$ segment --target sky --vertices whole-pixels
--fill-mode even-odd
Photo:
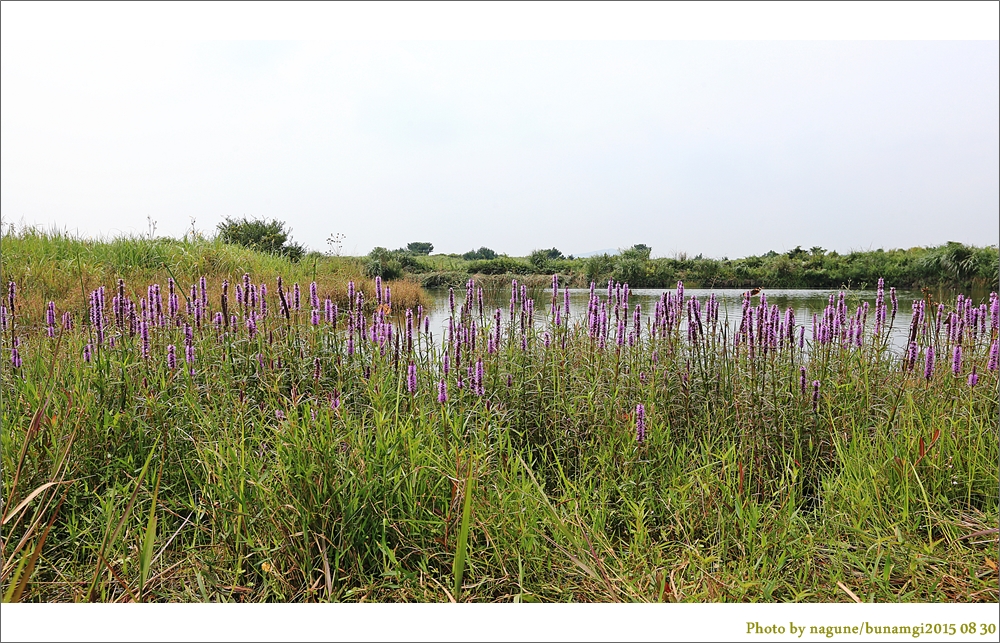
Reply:
[[[0,212],[4,224],[51,226],[88,237],[149,233],[179,237],[192,227],[209,235],[226,216],[286,221],[296,242],[326,252],[331,234],[343,234],[343,254],[365,254],[375,246],[398,248],[412,241],[431,241],[435,252],[463,252],[482,246],[515,256],[553,246],[570,255],[645,243],[656,256],[697,255],[728,258],[814,246],[840,251],[937,245],[952,240],[978,245],[997,244],[1000,237],[1000,58],[996,41],[129,41],[31,42],[5,40],[0,60]]]

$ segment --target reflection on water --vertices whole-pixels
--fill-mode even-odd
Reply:
[[[795,314],[796,324],[806,326],[806,338],[810,340],[813,314],[821,315],[832,295],[835,301],[840,290],[775,289],[761,291],[766,295],[768,304],[776,304],[782,312],[791,307]],[[719,302],[719,319],[734,328],[739,325],[744,289],[689,289],[684,290],[685,300],[693,296],[703,301],[713,292]],[[921,298],[920,292],[898,291],[898,311],[891,332],[892,347],[900,350],[905,346],[912,313],[912,301]],[[441,331],[446,328],[449,314],[449,291],[432,291],[433,304],[429,314],[431,327],[437,337],[441,337]],[[643,317],[651,319],[657,301],[667,289],[636,289],[630,291],[629,306],[634,310],[636,304],[640,305]],[[545,323],[548,318],[552,296],[551,289],[536,289],[527,293],[535,300],[535,324]],[[589,294],[589,289],[570,289],[570,314],[573,321],[585,321]],[[872,290],[843,291],[851,313],[866,300],[873,312],[875,306],[876,291]],[[510,293],[509,288],[503,293],[484,293],[484,305],[487,317],[498,307],[506,313],[509,305]],[[464,288],[455,290],[456,306],[460,307],[466,293]],[[607,290],[599,288],[595,292],[603,299],[607,296]],[[564,294],[560,291],[557,303],[562,303]],[[886,288],[886,305],[889,306],[889,292]],[[755,296],[752,301],[756,305],[760,300]]]

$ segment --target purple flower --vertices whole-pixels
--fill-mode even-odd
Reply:
[[[961,371],[962,365],[962,351],[960,345],[956,345],[953,350],[953,356],[952,369],[954,375],[959,375]]]
[[[814,413],[818,411],[819,401],[820,381],[816,379],[813,383],[812,408]]]
[[[168,368],[172,371],[176,369],[177,365],[175,345],[171,344],[167,348],[167,362]]]
[[[643,404],[637,404],[636,409],[636,429],[637,441],[640,445],[645,441],[646,435],[645,410]]]
[[[142,345],[142,355],[143,359],[148,359],[150,351],[150,343],[148,327],[148,323],[145,320],[140,323],[140,330]]]
[[[968,383],[969,387],[975,387],[978,382],[978,375],[976,371],[976,367],[977,366],[973,365],[972,370],[968,378]]]
[[[19,352],[18,347],[17,339],[15,338],[13,346],[11,350],[11,360],[13,368],[18,369],[22,366],[22,360]],[[89,358],[87,361],[89,362]]]
[[[438,388],[438,402],[442,404],[446,403],[448,399],[447,388],[447,381],[443,378],[439,381]]]
[[[84,347],[84,352],[83,354],[85,362],[88,363],[92,360],[92,345],[88,343]]]
[[[935,360],[934,347],[932,346],[928,346],[925,358],[925,365],[924,376],[928,381],[932,378],[933,374]]]
[[[807,383],[806,376],[806,366],[802,366],[800,369],[800,384],[801,394],[804,395],[806,394]]]
[[[313,374],[314,380],[318,381],[321,376],[321,361],[318,357],[314,359],[314,372]]]
[[[415,364],[410,363],[408,367],[408,375],[407,382],[408,392],[412,395],[416,395],[417,385],[417,373]]]
[[[991,345],[988,363],[988,370],[992,372],[997,370],[1000,360],[1000,349],[998,349],[998,344],[997,340],[994,340]]]
[[[193,345],[186,345],[185,358],[187,365],[193,365],[195,361],[195,354]]]
[[[319,308],[319,300],[318,296],[317,285],[315,281],[310,283],[310,303],[313,308]]]
[[[338,390],[334,389],[330,394],[330,406],[331,410],[337,411],[341,404],[340,394]]]
[[[275,411],[275,415],[276,419],[280,422],[284,420],[285,419],[285,415],[280,409],[276,409]]]
[[[296,282],[293,286],[293,306],[296,312],[301,311],[301,292],[299,284]]]
[[[475,382],[476,394],[480,396],[484,395],[485,391],[484,386],[484,366],[481,358],[477,359],[474,382]]]

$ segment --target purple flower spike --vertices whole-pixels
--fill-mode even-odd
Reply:
[[[968,383],[969,387],[975,387],[978,382],[978,375],[976,371],[976,366],[974,365],[970,374],[968,378]]]
[[[438,402],[442,404],[446,403],[448,399],[447,388],[447,381],[443,378],[439,381],[438,388]]]
[[[928,381],[932,378],[934,369],[935,357],[933,346],[928,346],[925,358],[925,365],[924,376]]]
[[[640,445],[645,441],[646,437],[645,408],[643,404],[637,404],[636,409],[636,431],[637,441]]]
[[[177,365],[176,352],[175,346],[171,343],[167,348],[167,363],[168,367],[171,371],[176,370]]]
[[[800,384],[801,394],[804,395],[806,394],[807,385],[806,374],[806,366],[802,366],[800,369]]]
[[[816,380],[813,383],[813,388],[812,405],[814,413],[818,411],[819,401],[820,381]]]
[[[415,395],[417,388],[417,373],[415,364],[410,363],[408,369],[408,373],[407,384],[408,390],[411,395]]]
[[[92,358],[92,345],[88,343],[84,347],[84,351],[83,355],[86,363],[90,363]]]
[[[953,350],[953,357],[952,370],[954,375],[959,375],[961,371],[962,367],[962,350],[960,345],[956,345]]]
[[[991,344],[987,369],[992,372],[997,370],[1000,363],[1000,348],[996,339]]]

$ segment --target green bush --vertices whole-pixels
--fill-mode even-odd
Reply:
[[[481,260],[471,262],[467,267],[468,274],[482,274],[486,275],[507,274],[528,274],[532,273],[532,267],[525,263],[509,257],[503,256],[490,260]]]
[[[290,229],[286,229],[286,224],[277,220],[251,219],[244,217],[240,219],[227,218],[217,226],[219,239],[225,243],[238,245],[261,252],[284,256],[293,261],[297,261],[302,258],[306,251],[302,245],[289,241]]]
[[[477,250],[471,250],[463,254],[462,258],[468,261],[481,260],[491,260],[497,258],[497,253],[491,249],[486,247],[481,247]]]

